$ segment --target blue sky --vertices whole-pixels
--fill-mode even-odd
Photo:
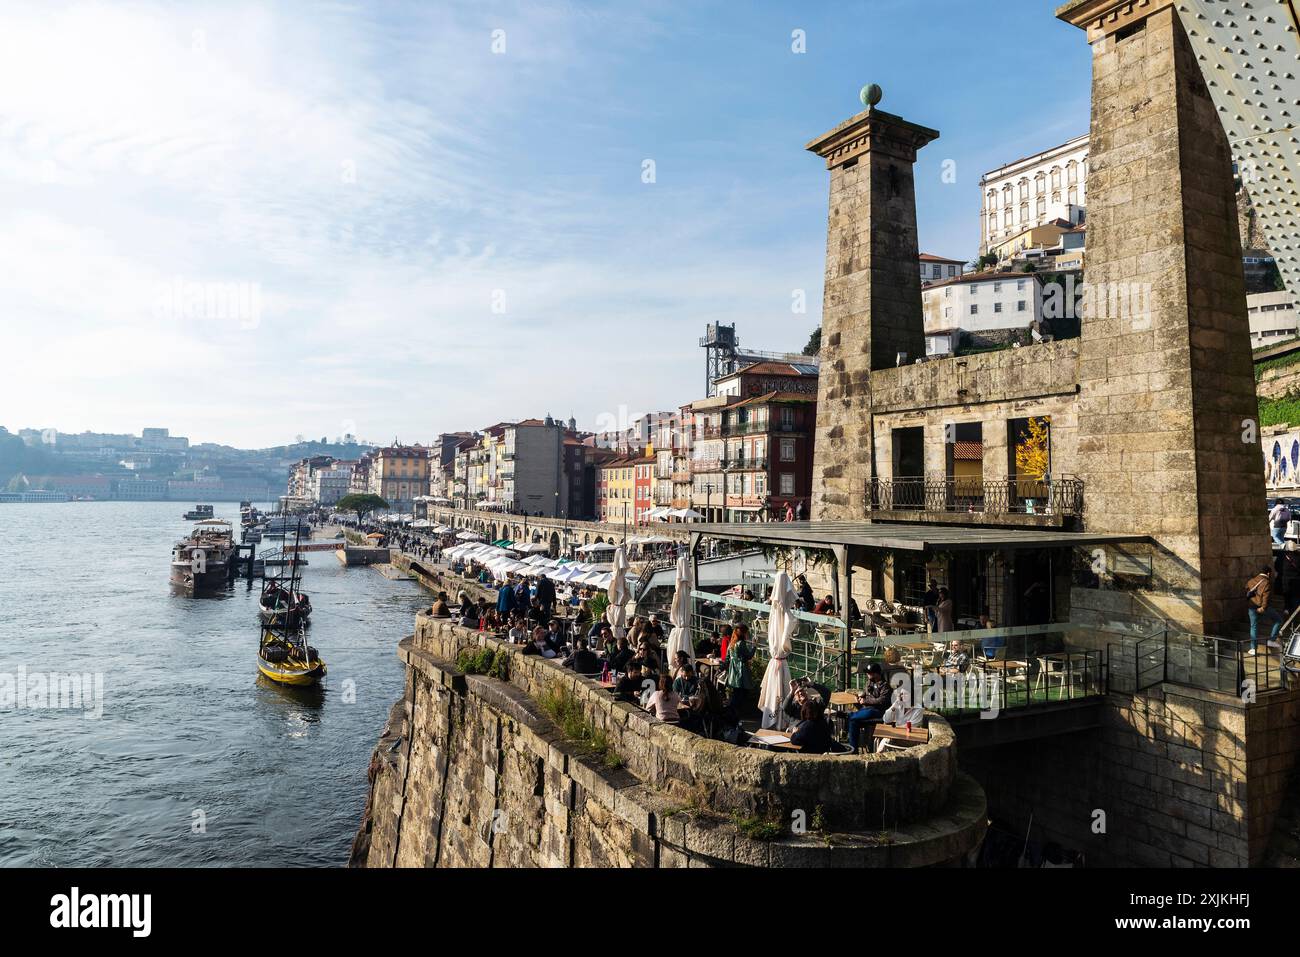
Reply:
[[[799,349],[820,319],[828,173],[802,145],[860,109],[856,93],[866,81],[884,86],[882,108],[942,131],[917,163],[921,248],[970,259],[977,245],[980,173],[1087,130],[1090,56],[1082,33],[1053,19],[1053,3],[881,0],[852,3],[542,3],[6,4],[0,15],[0,294],[3,340],[18,361],[0,383],[0,425],[121,432],[159,424],[192,438],[249,446],[350,431],[374,440],[428,441],[438,432],[551,413],[589,427],[699,397],[703,357],[696,343],[707,321],[736,322],[743,343],[762,349]],[[237,291],[243,310],[213,306],[212,290]],[[791,313],[793,291],[805,290],[807,313]],[[941,182],[943,161],[955,161],[956,183]],[[792,31],[805,31],[806,53],[792,52]],[[642,182],[645,160],[654,161],[654,183]]]

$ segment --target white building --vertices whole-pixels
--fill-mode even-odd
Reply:
[[[982,201],[981,216],[981,252],[986,253],[994,246],[1031,228],[1060,219],[1080,223],[1086,202],[1089,136],[1084,134],[1056,147],[1015,161],[985,173],[981,180]]]
[[[920,278],[923,284],[953,278],[962,274],[965,268],[965,261],[949,259],[926,253],[920,253],[918,258],[919,264]]]
[[[927,357],[951,354],[960,345],[962,333],[966,333],[973,346],[993,346],[1015,341],[1025,332],[1031,330],[1041,317],[1041,282],[1037,275],[1029,273],[986,273],[970,274],[922,287],[922,302]]]
[[[1275,344],[1297,336],[1299,331],[1296,307],[1289,292],[1279,291],[1247,295],[1247,302],[1252,348]]]

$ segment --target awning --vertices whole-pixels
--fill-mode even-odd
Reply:
[[[701,523],[691,526],[692,535],[760,542],[787,546],[819,548],[846,546],[923,552],[929,550],[941,551],[1044,548],[1151,542],[1149,536],[1133,534],[1107,534],[1032,528],[1005,528],[968,524],[937,524],[869,522],[806,522],[730,523]]]

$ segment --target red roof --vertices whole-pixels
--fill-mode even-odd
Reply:
[[[920,253],[918,257],[919,261],[924,262],[947,264],[959,264],[964,265],[964,260],[950,259],[927,253]]]
[[[802,372],[790,363],[777,361],[761,360],[739,369],[730,375],[736,375],[741,373],[785,375],[796,377],[812,376],[816,374]]]

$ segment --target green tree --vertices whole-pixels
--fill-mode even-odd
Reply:
[[[807,343],[802,350],[802,354],[806,356],[815,356],[820,353],[821,345],[822,331],[820,325],[811,333]]]
[[[365,515],[373,511],[389,509],[389,503],[380,496],[369,493],[354,493],[343,496],[335,505],[335,510],[342,512],[353,512],[357,514],[359,519],[364,519]]]

